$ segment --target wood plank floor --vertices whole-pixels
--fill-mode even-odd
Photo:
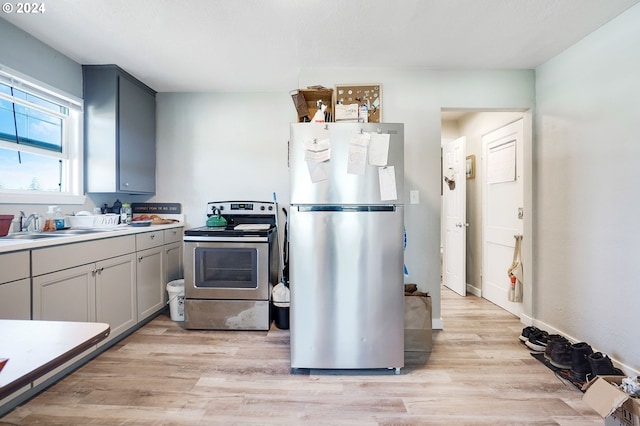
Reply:
[[[279,425],[514,425],[525,424],[548,425],[603,425],[603,420],[581,401],[582,393],[535,360],[517,338],[522,328],[516,317],[473,295],[462,298],[443,287],[442,305],[445,330],[434,332],[434,347],[432,353],[407,353],[405,367],[398,376],[389,371],[312,371],[308,374],[291,374],[289,364],[289,332],[276,329],[266,332],[186,331],[163,315],[34,398],[6,415],[0,421],[18,425]]]

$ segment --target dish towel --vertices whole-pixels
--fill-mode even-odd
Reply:
[[[508,275],[511,281],[508,294],[508,301],[520,303],[523,301],[523,269],[521,255],[521,245],[522,235],[514,235],[516,240],[514,250],[513,260],[512,264],[508,270]]]

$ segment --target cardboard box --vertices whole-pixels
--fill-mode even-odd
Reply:
[[[404,295],[404,350],[410,352],[430,352],[432,348],[432,335],[431,300],[430,296],[418,296]]]
[[[292,94],[296,108],[298,112],[298,118],[299,122],[305,121],[304,116],[308,117],[308,119],[312,119],[318,109],[318,101],[321,101],[327,107],[325,111],[326,115],[333,117],[333,89],[325,88],[317,88],[312,89],[308,88],[309,89],[298,89],[295,98]],[[302,100],[306,105],[306,110],[302,104],[301,106]],[[306,112],[306,115],[300,115]],[[333,121],[332,117],[329,121]]]
[[[582,399],[599,414],[604,418],[606,426],[640,426],[640,399],[632,397],[616,387],[612,383],[619,385],[624,377],[622,376],[599,376],[595,379],[584,386],[585,392]]]

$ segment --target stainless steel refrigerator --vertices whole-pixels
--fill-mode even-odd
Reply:
[[[366,369],[389,368],[399,372],[404,365],[403,256],[404,228],[404,181],[403,124],[361,123],[297,123],[291,125],[289,154],[291,203],[289,238],[291,369]]]

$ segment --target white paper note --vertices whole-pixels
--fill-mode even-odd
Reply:
[[[309,150],[305,151],[305,161],[318,163],[328,161],[330,158],[331,149],[326,149],[321,151],[313,151]]]
[[[359,133],[352,135],[350,140],[348,158],[347,173],[350,174],[364,175],[365,171],[368,147],[370,140],[370,133]]]
[[[309,140],[302,142],[305,150],[305,161],[318,163],[330,160],[331,154],[331,149],[330,151],[331,144],[329,139],[324,139],[319,141],[314,139],[315,140]]]
[[[386,166],[384,167],[379,167],[378,171],[379,177],[380,191],[381,201],[390,200],[397,200],[397,193],[394,166]]]
[[[383,166],[387,165],[389,146],[390,134],[384,134],[372,133],[369,146],[369,163],[372,165]]]
[[[310,177],[312,182],[315,183],[329,179],[328,178],[328,173],[326,167],[326,163],[322,162],[321,163],[311,162],[307,162]]]

